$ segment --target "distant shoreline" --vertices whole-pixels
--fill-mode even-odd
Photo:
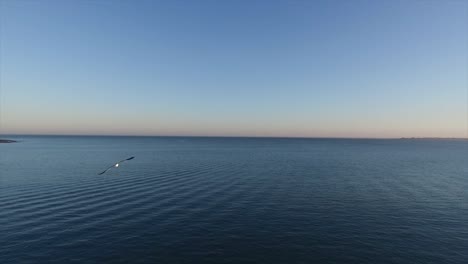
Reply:
[[[87,134],[81,134],[83,135],[75,134],[10,134],[5,136],[20,136],[47,137],[123,137],[146,138],[151,138],[155,137],[160,138],[228,138],[264,139],[327,139],[350,140],[468,140],[468,137],[333,137],[317,136],[313,137],[297,136],[238,136],[206,135],[129,135],[121,134],[123,135]],[[0,143],[10,143],[19,142],[14,140],[0,139]]]
[[[0,143],[15,143],[18,142],[14,140],[0,139]]]
[[[401,140],[468,140],[468,138],[464,138],[448,137],[402,137]]]

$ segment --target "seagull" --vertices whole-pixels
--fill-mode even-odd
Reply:
[[[120,165],[120,163],[134,159],[134,157],[131,157],[120,161],[109,167],[105,170],[98,174],[99,175],[101,175],[108,171],[109,169],[114,168],[118,168]]]

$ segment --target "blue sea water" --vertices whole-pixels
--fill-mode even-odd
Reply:
[[[0,263],[322,263],[468,263],[468,141],[456,140],[299,139],[257,138],[137,137],[105,137],[17,136],[18,143],[0,144]],[[136,158],[100,176],[99,172],[115,162],[131,156]]]

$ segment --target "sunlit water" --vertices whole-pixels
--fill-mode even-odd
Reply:
[[[301,139],[92,137],[9,137],[22,142],[0,145],[0,263],[303,263],[468,263],[468,140],[379,140]],[[114,163],[134,155],[134,160],[126,162],[102,175],[97,174]]]

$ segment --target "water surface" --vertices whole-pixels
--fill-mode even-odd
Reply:
[[[283,139],[265,138],[115,137],[86,137],[19,136],[8,137],[22,142],[0,145],[0,263],[251,263],[468,263],[468,142],[460,140]],[[114,162],[132,156],[137,158],[101,176],[96,175]]]

